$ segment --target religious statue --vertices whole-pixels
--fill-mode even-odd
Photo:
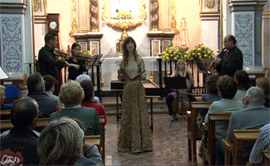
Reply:
[[[157,0],[152,0],[151,3],[151,12],[150,10],[151,16],[151,29],[154,30],[158,30],[159,26],[159,18],[158,13],[159,5]]]
[[[92,32],[98,31],[99,28],[98,23],[99,23],[98,20],[98,1],[96,0],[91,0],[90,3],[91,3],[90,8],[90,27]]]

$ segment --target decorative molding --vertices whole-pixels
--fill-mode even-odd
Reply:
[[[26,0],[25,0],[21,2],[15,2],[17,3],[13,2],[0,2],[0,13],[3,14],[25,14],[25,12],[27,5]]]
[[[73,36],[73,35],[76,31],[78,27],[77,18],[76,19],[77,7],[77,0],[72,0],[72,29],[69,34],[72,38]]]
[[[234,34],[237,40],[237,46],[239,47],[243,54],[244,64],[244,66],[254,66],[255,62],[254,53],[255,53],[254,49],[254,26],[255,28],[254,21],[254,13],[252,12],[236,12],[238,13],[234,13]]]
[[[175,1],[173,0],[171,2],[171,27],[174,31],[176,35],[177,33],[178,35],[179,31],[176,27],[177,23],[176,20],[176,16]]]
[[[18,16],[12,15],[1,15],[1,43],[1,47],[2,63],[1,65],[6,72],[24,72],[23,67],[23,38],[22,15]]]

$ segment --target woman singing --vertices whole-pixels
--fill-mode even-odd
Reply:
[[[136,51],[136,43],[132,37],[127,37],[123,43],[123,58],[120,65],[120,71],[118,77],[119,80],[125,79],[125,84],[123,92],[122,112],[121,119],[121,126],[119,135],[118,140],[118,150],[122,152],[129,151],[133,153],[147,152],[152,151],[152,143],[151,134],[148,115],[146,99],[145,90],[141,81],[147,78],[146,77],[144,62],[141,56],[138,55]]]

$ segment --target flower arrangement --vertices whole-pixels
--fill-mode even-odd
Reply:
[[[131,12],[132,11],[123,10],[121,10],[116,13],[116,17],[113,19],[133,19],[134,17]]]
[[[192,60],[194,56],[196,56],[200,58],[207,58],[209,59],[214,58],[214,54],[213,50],[202,44],[200,44],[194,47],[194,49],[188,50],[187,50],[184,56],[185,60],[186,59]]]
[[[177,48],[173,46],[168,47],[165,51],[164,51],[161,53],[162,57],[163,62],[164,61],[169,61],[167,62],[174,61],[175,61],[175,62],[179,60],[180,59],[184,59],[184,54],[185,56],[186,49],[182,48]]]
[[[83,55],[88,56],[93,56],[92,52],[90,50],[86,50],[82,49],[81,52]]]

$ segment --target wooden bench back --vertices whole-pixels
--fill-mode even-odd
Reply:
[[[209,113],[208,116],[209,121],[208,122],[207,126],[207,130],[204,130],[205,135],[204,144],[204,161],[207,161],[209,165],[215,165],[215,145],[216,141],[215,132],[215,124],[217,121],[228,122],[229,122],[231,116],[231,112],[226,112],[228,113]]]
[[[248,129],[246,130],[234,130],[234,138],[233,143],[227,140],[223,140],[223,145],[225,148],[225,165],[231,165],[231,153],[233,153],[233,165],[241,165],[245,164],[242,159],[242,152],[244,151],[244,147],[245,143],[250,141],[254,141],[258,138],[259,134],[259,129]]]
[[[12,128],[13,128],[13,125],[10,119],[8,120],[0,120],[0,128],[1,132],[3,132]],[[35,129],[35,130],[40,131],[47,126],[49,122],[49,118],[41,118],[39,119],[38,119],[36,128]]]

